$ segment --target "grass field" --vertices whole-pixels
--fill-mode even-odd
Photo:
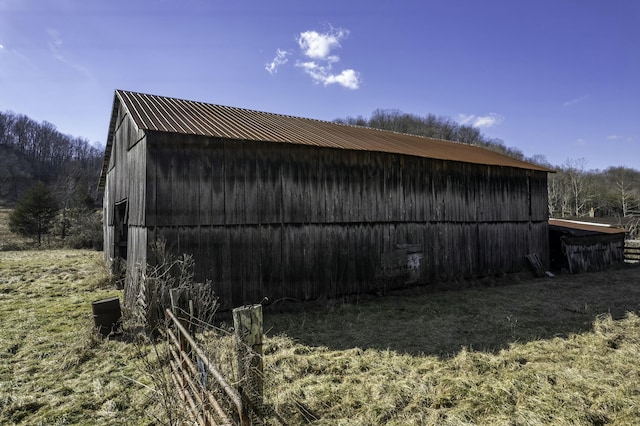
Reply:
[[[432,292],[420,289],[355,300],[291,306],[289,312],[280,312],[279,306],[265,308],[265,403],[291,424],[344,425],[447,425],[528,425],[559,424],[572,425],[637,424],[640,420],[640,316],[640,268],[623,267],[609,272],[520,281],[513,277],[458,291]],[[109,285],[100,261],[102,253],[87,251],[0,251],[0,424],[52,425],[157,424],[162,421],[142,361],[147,349],[122,341],[98,339],[92,332],[91,301],[120,294]]]
[[[21,249],[25,248],[29,244],[34,243],[9,231],[9,216],[12,210],[8,208],[0,207],[0,251],[4,250]]]

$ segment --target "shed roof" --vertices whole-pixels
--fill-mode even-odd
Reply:
[[[115,90],[113,115],[119,103],[124,107],[137,127],[142,130],[208,136],[236,140],[247,140],[304,145],[351,150],[361,150],[402,154],[428,158],[551,172],[547,168],[520,160],[477,146],[376,129],[258,111],[120,90]],[[112,115],[107,142],[105,158],[109,156],[115,129],[115,119]],[[107,165],[103,165],[101,185],[106,174]]]
[[[613,227],[607,224],[588,223],[579,221],[560,219],[555,219],[549,218],[549,224],[551,228],[561,228],[565,231],[575,236],[587,236],[601,234],[625,234],[626,230],[619,228]]]

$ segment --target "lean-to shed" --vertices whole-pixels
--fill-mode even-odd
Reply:
[[[129,272],[151,261],[150,244],[161,237],[173,253],[194,255],[196,280],[210,280],[225,307],[287,297],[301,300],[378,290],[387,287],[517,271],[526,268],[525,255],[535,253],[548,264],[547,169],[478,147],[398,133],[118,90],[115,94],[101,179],[104,196],[105,261],[124,258]]]
[[[608,225],[571,220],[557,219],[549,219],[550,245],[550,257],[551,267],[555,270],[565,269],[572,273],[602,271],[615,264],[624,262],[625,229],[614,227]]]

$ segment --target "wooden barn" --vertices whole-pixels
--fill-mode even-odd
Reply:
[[[550,245],[550,258],[551,268],[558,271],[565,270],[573,273],[602,271],[615,264],[624,262],[625,235],[627,231],[623,229],[602,224],[560,219],[549,219]]]
[[[129,272],[151,262],[150,243],[163,238],[172,253],[194,255],[196,280],[210,280],[225,307],[283,298],[303,300],[375,291],[395,286],[492,275],[526,269],[526,255],[534,253],[548,265],[547,169],[475,146],[353,126],[118,90],[115,94],[100,185],[104,195],[105,260],[113,265],[115,259],[124,258]]]

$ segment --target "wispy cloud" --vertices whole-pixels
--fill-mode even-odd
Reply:
[[[271,74],[275,74],[279,66],[286,64],[288,61],[287,56],[291,53],[281,49],[277,49],[276,55],[273,60],[265,65],[265,69]]]
[[[566,100],[563,104],[564,107],[569,107],[574,105],[585,101],[590,98],[590,94],[586,94],[567,101]]]
[[[587,141],[586,140],[582,138],[578,138],[575,142],[575,146],[580,147],[586,146],[587,145]]]
[[[50,51],[54,58],[89,78],[91,77],[91,74],[87,68],[82,65],[77,63],[70,60],[63,54],[64,48],[64,42],[59,32],[55,29],[51,29],[47,31],[49,36],[49,40],[48,45]]]
[[[624,142],[622,143],[630,142],[634,142],[635,138],[631,136],[625,135],[611,134],[606,137],[607,140],[611,141]]]
[[[469,125],[473,127],[482,128],[489,128],[500,124],[506,119],[502,115],[495,113],[489,113],[488,115],[480,116],[475,115],[459,114],[458,118],[460,123],[464,125]]]
[[[354,90],[359,88],[361,83],[360,73],[352,69],[346,69],[334,73],[333,66],[340,61],[340,57],[333,52],[341,46],[340,42],[349,36],[349,30],[331,27],[327,32],[319,32],[314,30],[302,31],[296,39],[300,57],[296,60],[295,65],[309,75],[314,83],[328,85],[337,84],[346,88]],[[278,48],[275,59],[266,65],[265,69],[273,75],[279,66],[287,63],[287,51]]]

